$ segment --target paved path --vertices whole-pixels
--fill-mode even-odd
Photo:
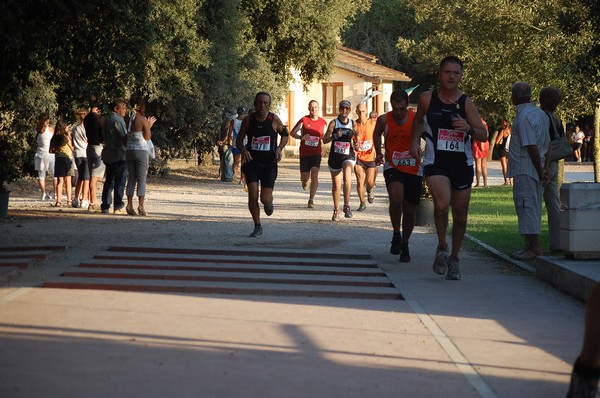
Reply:
[[[533,274],[490,255],[473,244],[467,244],[462,256],[463,281],[447,281],[430,270],[436,240],[430,228],[417,228],[411,242],[412,263],[404,264],[389,254],[390,232],[386,202],[380,195],[366,213],[355,213],[355,218],[332,224],[328,177],[323,173],[315,210],[305,209],[306,195],[299,186],[295,163],[285,162],[275,192],[275,215],[264,219],[265,235],[259,240],[246,237],[252,228],[240,186],[205,180],[183,186],[149,185],[148,206],[153,211],[148,219],[83,214],[73,209],[56,210],[31,205],[30,197],[14,198],[14,212],[28,215],[0,222],[1,246],[14,246],[41,239],[48,245],[66,244],[68,248],[40,261],[0,287],[0,397],[132,397],[399,397],[561,397],[566,391],[571,364],[580,349],[583,321],[583,303],[536,279]],[[149,244],[184,249],[230,246],[237,250],[302,249],[370,255],[406,300],[386,300],[132,292],[42,288],[42,284],[112,246]],[[382,194],[384,183],[379,181],[378,194]]]

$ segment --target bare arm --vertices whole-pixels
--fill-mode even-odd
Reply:
[[[472,139],[482,142],[488,140],[488,133],[481,120],[481,117],[477,109],[469,97],[467,99],[465,104],[466,120],[460,117],[453,119],[453,127],[459,130],[465,131],[471,135]]]
[[[300,119],[296,124],[292,130],[290,131],[290,135],[295,138],[301,140],[302,138],[302,137],[299,133],[301,129],[303,126],[302,119]]]
[[[427,91],[420,95],[418,101],[417,110],[413,120],[411,145],[410,154],[413,158],[417,159],[421,159],[422,154],[421,151],[421,142],[420,142],[422,133],[424,130],[424,118],[429,106],[431,99],[431,91]]]
[[[278,145],[275,150],[276,152],[276,157],[277,161],[280,161],[282,157],[282,149],[286,146],[289,139],[289,134],[286,129],[281,120],[276,114],[273,121],[273,126],[280,136],[280,141]]]
[[[384,162],[381,145],[382,139],[382,135],[385,130],[385,128],[387,121],[387,114],[383,114],[377,118],[376,124],[374,129],[373,138],[376,154],[376,164],[381,164]]]
[[[332,135],[335,125],[335,119],[331,121],[330,122],[326,131],[323,137],[323,143],[325,143],[326,144],[331,142],[333,138]]]

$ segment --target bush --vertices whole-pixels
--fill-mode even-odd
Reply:
[[[5,109],[2,103],[0,103],[0,191],[8,190],[5,185],[21,177],[23,165],[23,158],[29,146],[23,136],[19,136],[14,130],[15,112],[11,111]]]

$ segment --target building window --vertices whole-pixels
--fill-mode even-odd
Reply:
[[[338,113],[338,104],[343,98],[343,83],[323,83],[323,116],[336,116]]]

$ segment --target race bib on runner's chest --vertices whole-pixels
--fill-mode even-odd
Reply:
[[[364,152],[362,151],[368,151],[372,149],[373,147],[373,142],[370,140],[366,140],[364,141],[360,141],[358,145],[358,151]]]
[[[462,131],[445,129],[438,129],[437,149],[442,151],[459,152],[465,152],[465,144],[464,140],[466,132]]]
[[[335,142],[334,143],[334,153],[342,154],[345,155],[349,155],[350,153],[350,142],[341,142],[337,141]]]
[[[271,145],[271,137],[269,136],[262,136],[260,137],[253,137],[251,147],[252,150],[259,151],[270,151]]]
[[[410,156],[409,152],[407,151],[402,152],[394,151],[392,155],[392,162],[394,166],[415,166],[416,164],[416,159]]]
[[[318,147],[320,139],[319,137],[315,136],[307,136],[305,139],[305,145],[312,147]]]

